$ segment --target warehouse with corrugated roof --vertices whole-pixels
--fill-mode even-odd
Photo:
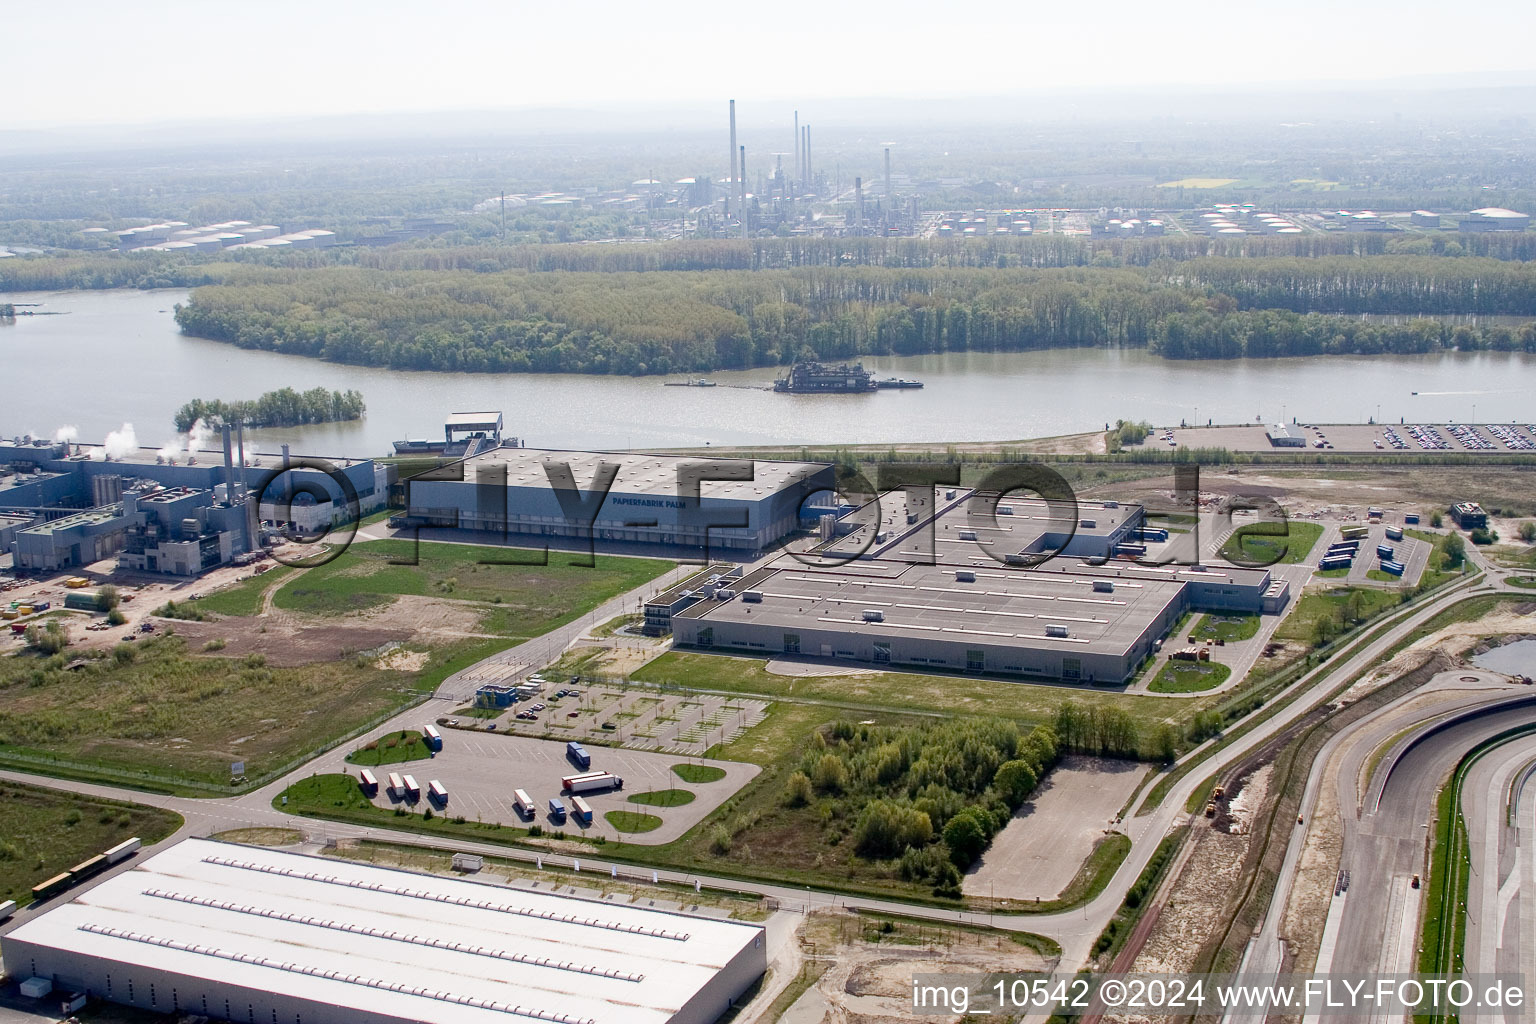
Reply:
[[[196,1013],[253,1024],[512,1024],[537,1020],[569,1024],[711,1024],[767,970],[763,927],[614,902],[428,875],[282,851],[191,838],[24,924],[0,940],[9,974],[51,980],[55,988],[160,1012]]]

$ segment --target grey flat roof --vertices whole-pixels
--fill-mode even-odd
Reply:
[[[1057,559],[1036,570],[999,565],[964,567],[863,560],[838,569],[816,569],[782,558],[761,574],[752,574],[733,589],[762,591],[762,602],[700,601],[677,617],[793,628],[848,629],[875,636],[891,635],[963,642],[1046,645],[1120,655],[1131,647],[1151,623],[1176,598],[1191,575],[1211,581],[1232,570],[1210,570],[1202,573],[1140,568],[1130,563],[1113,562],[1096,567],[1076,559]],[[1066,625],[1068,637],[1046,636],[1046,625]],[[884,621],[864,622],[864,610],[880,610]],[[1113,583],[1112,592],[1095,591],[1095,580]],[[956,572],[974,572],[975,582],[958,582]]]
[[[584,489],[590,487],[600,463],[616,463],[620,467],[613,485],[614,493],[677,497],[677,468],[683,464],[751,462],[754,479],[747,481],[704,481],[700,488],[704,498],[753,501],[769,496],[825,468],[824,464],[751,460],[715,460],[693,456],[679,456],[614,452],[591,452],[528,448],[498,448],[464,460],[466,480],[473,481],[476,467],[500,463],[506,465],[506,482],[509,487],[550,488],[550,481],[544,467],[545,461],[569,463],[577,486]]]
[[[530,1019],[611,1024],[659,1024],[669,1019],[738,953],[762,937],[760,926],[426,875],[352,862],[190,838],[15,929],[9,937],[102,959],[433,1024],[509,1024]]]

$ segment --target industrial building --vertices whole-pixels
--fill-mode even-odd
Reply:
[[[1451,506],[1450,513],[1460,528],[1468,530],[1487,527],[1487,513],[1478,502],[1458,502]]]
[[[1525,231],[1530,225],[1530,215],[1502,208],[1483,208],[1472,211],[1466,216],[1459,219],[1459,230],[1466,232],[1514,231]]]
[[[783,560],[751,573],[730,586],[699,589],[692,603],[669,613],[676,648],[798,655],[923,669],[1116,685],[1128,682],[1185,611],[1193,609],[1253,613],[1279,610],[1288,598],[1288,585],[1265,570],[1229,567],[1153,566],[1118,560],[1095,564],[1073,558],[1058,558],[1031,569],[991,563],[919,565],[903,561],[861,560],[831,570]]]
[[[7,969],[13,976],[153,1011],[189,1013],[260,1024],[513,1024],[530,1020],[579,1024],[711,1024],[766,971],[765,933],[761,926],[669,912],[622,903],[424,875],[360,863],[190,838],[27,922],[0,940]]]
[[[810,553],[842,564],[826,565],[788,556],[745,575],[717,566],[649,600],[645,608],[646,633],[672,632],[676,648],[806,656],[912,668],[1116,685],[1130,680],[1186,610],[1278,614],[1289,600],[1289,583],[1265,569],[1144,564],[1133,559],[1170,540],[1168,531],[1148,525],[1143,506],[1112,501],[1063,503],[1016,495],[924,488],[889,493],[841,517],[837,534]]]
[[[396,525],[417,524],[529,536],[646,543],[688,548],[719,547],[758,552],[798,528],[801,505],[813,495],[833,488],[833,472],[828,464],[704,459],[664,455],[588,452],[499,447],[460,461],[460,480],[408,480],[404,483],[406,514],[391,521]],[[600,502],[595,501],[603,480],[612,480]],[[728,474],[743,478],[719,480],[711,478]]]
[[[1265,435],[1271,445],[1277,447],[1307,447],[1307,438],[1296,427],[1286,424],[1276,424],[1268,429]]]
[[[51,441],[16,439],[0,442],[0,536],[22,570],[55,571],[119,555],[124,568],[184,575],[200,572],[260,547],[262,530],[290,529],[309,535],[382,507],[389,493],[391,468],[366,460],[338,460],[333,474],[293,462],[288,453],[232,457],[243,445],[227,439],[225,451],[192,451],[168,458],[163,451],[145,448],[109,452],[105,447]]]

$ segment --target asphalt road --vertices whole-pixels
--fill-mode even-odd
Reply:
[[[1315,707],[1326,695],[1366,668],[1426,619],[1464,598],[1494,588],[1469,580],[1420,603],[1400,608],[1371,626],[1374,631],[1386,624],[1385,632],[1352,657],[1328,662],[1300,679],[1282,696],[1297,698],[1258,727],[1219,750],[1174,786],[1157,808],[1122,824],[1134,847],[1103,893],[1082,907],[1054,914],[1005,916],[846,896],[809,889],[757,883],[669,870],[655,872],[661,880],[767,895],[791,911],[848,906],[938,921],[952,921],[1048,935],[1063,944],[1062,971],[1069,972],[1085,961],[1092,943],[1150,859],[1161,839],[1189,819],[1183,803],[1208,775],[1241,758]],[[302,818],[274,809],[269,802],[282,788],[314,771],[308,765],[255,792],[237,797],[207,800],[170,797],[7,772],[0,777],[164,807],[180,812],[187,820],[183,829],[165,842],[247,826],[291,827],[313,838],[364,838],[533,861],[535,854],[503,847]],[[582,856],[582,870],[649,880],[651,871]],[[380,733],[405,727],[427,711],[418,707],[379,727]],[[582,627],[574,624],[540,639],[555,644],[567,629],[573,639]],[[570,866],[568,856],[543,856],[546,865]],[[620,608],[637,595],[633,592],[615,600]],[[1213,739],[1189,754],[1187,758],[1216,744]],[[27,920],[33,911],[19,913],[12,924]],[[660,588],[665,580],[658,580],[641,589]]]

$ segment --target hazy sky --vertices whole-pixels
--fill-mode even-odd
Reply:
[[[504,0],[249,0],[15,1],[5,5],[6,52],[0,64],[0,127],[413,110],[770,99],[804,102],[819,97],[965,96],[1126,86],[1371,79],[1413,74],[1536,70],[1536,47],[1471,42],[1536,39],[1536,4],[1505,0],[1478,0],[1451,8],[1418,0],[1260,0],[1254,3],[1105,0],[1048,4],[1037,0],[946,0],[926,3],[783,0],[767,4],[615,2],[529,3]]]

